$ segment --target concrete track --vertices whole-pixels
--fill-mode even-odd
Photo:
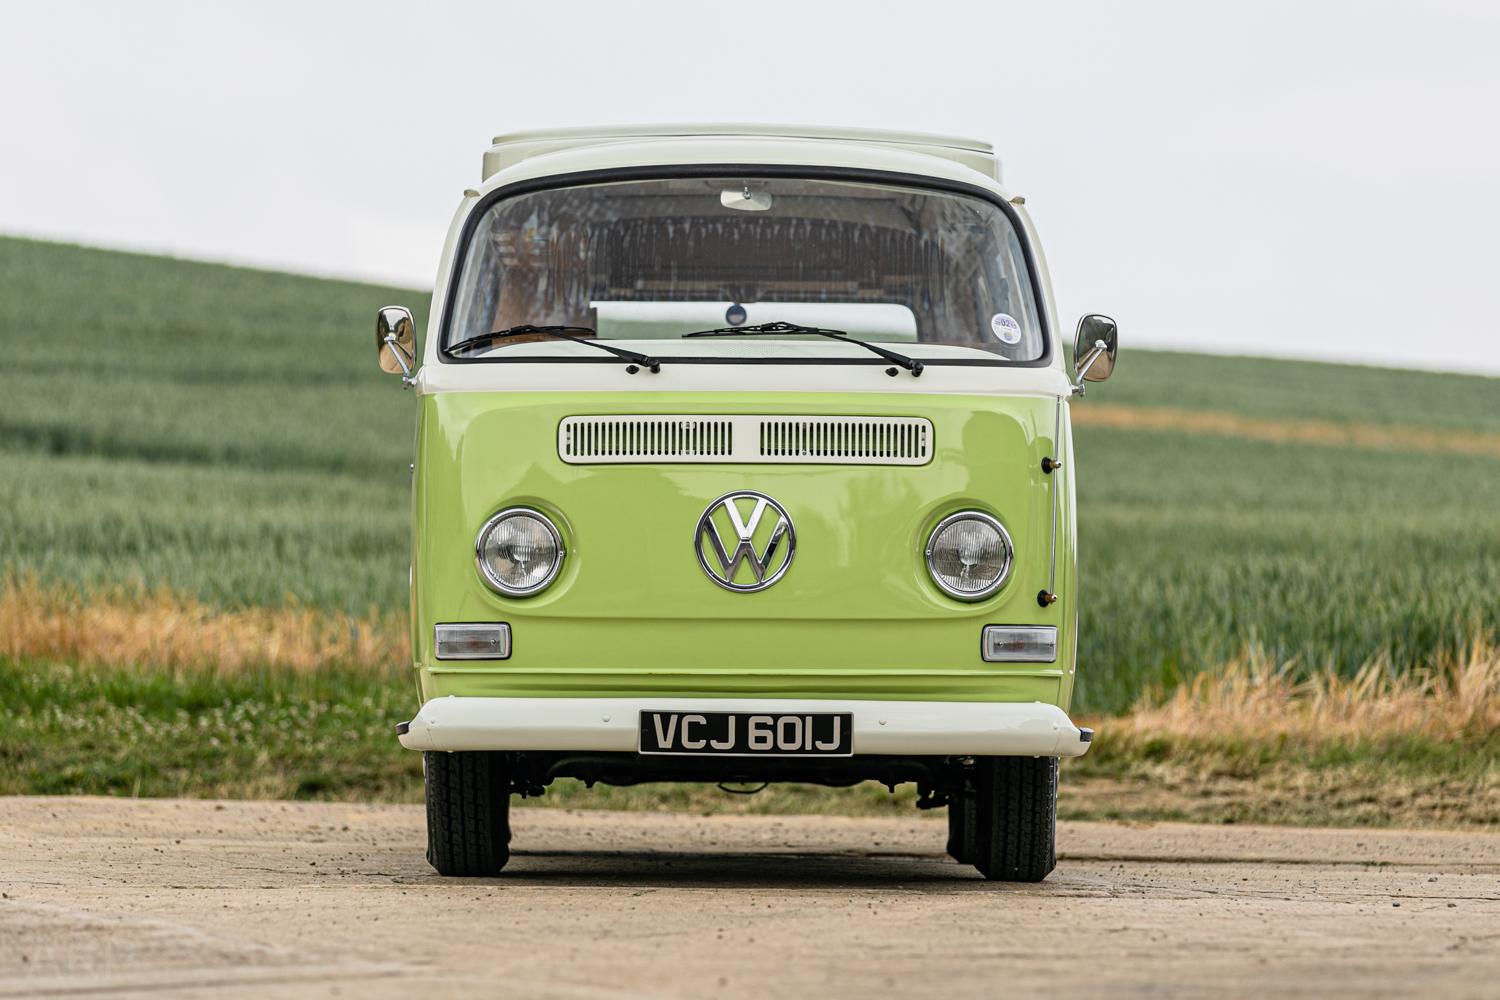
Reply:
[[[930,818],[740,817],[516,810],[512,866],[497,880],[441,880],[423,863],[423,813],[416,806],[23,797],[0,802],[0,996],[235,997],[500,995],[549,998],[938,996],[947,999],[1022,995],[1385,995],[1500,996],[1500,834],[1062,824],[1059,870],[1041,886],[989,885],[942,854],[945,825]]]

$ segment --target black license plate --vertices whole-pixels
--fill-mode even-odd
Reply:
[[[688,712],[643,710],[640,716],[640,754],[734,755],[739,756],[852,756],[852,713],[798,713]]]

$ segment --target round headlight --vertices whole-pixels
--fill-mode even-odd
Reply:
[[[480,530],[476,544],[477,563],[482,576],[493,589],[508,596],[526,596],[539,592],[551,583],[559,571],[565,554],[560,534],[552,522],[543,514],[533,509],[517,507],[501,511],[488,520]]]
[[[934,583],[945,593],[960,600],[971,601],[983,599],[998,590],[1009,574],[1014,554],[1012,541],[1002,525],[992,516],[976,511],[966,511],[944,518],[934,529],[925,548],[926,563]]]

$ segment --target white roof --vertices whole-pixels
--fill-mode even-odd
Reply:
[[[1000,164],[991,144],[977,140],[915,132],[828,127],[742,124],[698,124],[595,127],[524,131],[497,136],[484,156],[483,179],[529,159],[570,150],[594,149],[619,144],[700,142],[707,139],[767,140],[779,145],[793,139],[844,147],[850,152],[851,167],[865,162],[858,154],[861,150],[907,151],[952,161],[998,182],[1001,178]]]

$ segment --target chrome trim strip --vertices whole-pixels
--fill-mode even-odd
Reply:
[[[495,667],[477,663],[471,666],[446,666],[447,661],[436,661],[421,667],[427,674],[465,676],[504,676],[519,691],[544,687],[550,690],[577,683],[584,677],[592,687],[578,687],[579,692],[627,688],[640,671],[596,667],[542,668]],[[825,690],[857,678],[867,691],[884,682],[888,682],[884,688],[875,688],[877,695],[890,689],[898,682],[903,683],[902,694],[929,687],[933,679],[992,680],[997,676],[993,670],[981,667],[949,669],[922,669],[920,673],[898,673],[857,669],[831,669],[778,674],[757,670],[752,673],[757,681],[765,681],[764,687],[775,687],[775,679],[794,679],[801,685],[818,681]],[[711,697],[730,697],[745,693],[743,688],[736,692],[720,682],[743,679],[744,672],[679,669],[662,670],[652,669],[651,677],[681,679],[689,689],[723,692]],[[1004,678],[1039,678],[1059,680],[1065,676],[1065,670],[1055,666],[1007,668]]]
[[[1059,500],[1058,494],[1061,476],[1065,467],[1062,454],[1061,423],[1063,398],[1058,395],[1055,410],[1055,424],[1053,444],[1053,468],[1050,474],[1051,482],[1051,505],[1052,509],[1051,530],[1051,547],[1048,594],[1056,595],[1056,559],[1058,532]]]

